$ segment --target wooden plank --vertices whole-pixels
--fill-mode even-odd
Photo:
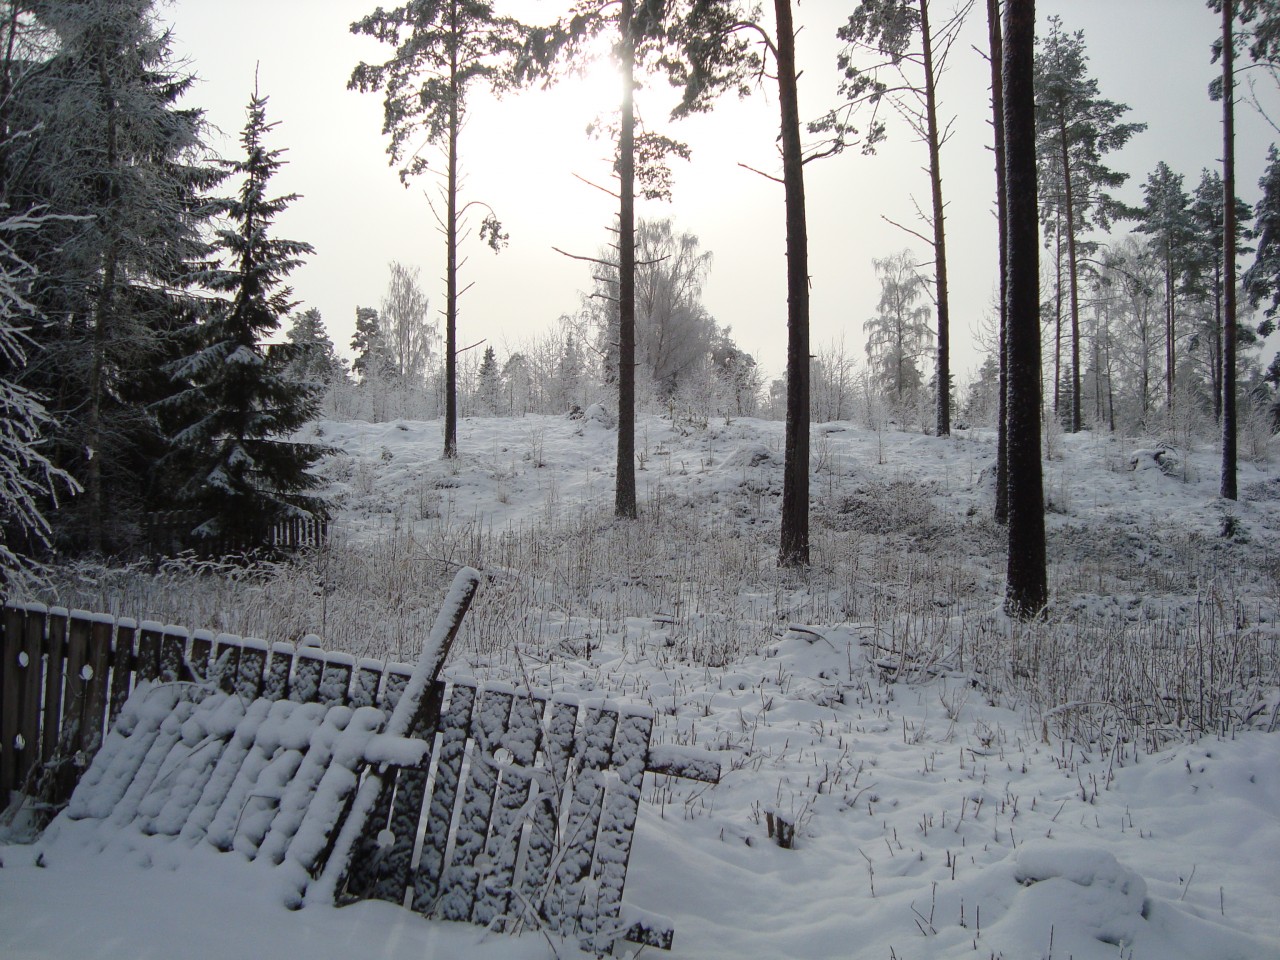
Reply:
[[[599,704],[585,705],[583,728],[577,741],[575,753],[580,762],[573,788],[566,831],[561,843],[562,858],[556,872],[555,883],[546,902],[549,921],[562,933],[571,934],[578,925],[578,916],[591,905],[584,903],[586,881],[590,874],[604,795],[603,772],[610,764],[613,739],[618,715]]]
[[[108,615],[96,615],[91,624],[88,652],[88,678],[80,726],[81,734],[80,745],[86,756],[93,756],[102,744],[107,722],[106,713],[110,679],[111,683],[110,691],[114,694],[112,643],[116,625]]]
[[[388,663],[385,669],[386,680],[384,684],[382,699],[380,706],[388,717],[392,714],[407,687],[412,674],[412,669],[409,665],[401,663]]]
[[[236,676],[235,692],[247,704],[258,697],[263,684],[269,648],[265,642],[254,638],[243,638],[239,664]]]
[[[200,800],[182,828],[179,836],[191,846],[206,837],[210,828],[254,747],[258,730],[272,708],[272,701],[259,699],[246,703],[244,714],[238,722],[201,793]]]
[[[357,663],[354,680],[350,697],[350,703],[353,707],[372,706],[378,704],[378,693],[383,674],[383,661],[362,658]]]
[[[161,789],[151,789],[139,804],[137,827],[145,834],[178,835],[193,812],[214,769],[236,723],[243,715],[243,706],[239,701],[222,694],[203,695],[182,727],[181,735],[170,751],[154,781]]]
[[[252,856],[261,838],[269,827],[269,818],[262,822],[263,811],[273,814],[283,783],[287,782],[286,771],[276,770],[274,784],[259,786],[259,779],[278,756],[287,751],[282,747],[286,728],[300,704],[287,700],[267,701],[266,717],[258,716],[252,728],[253,741],[235,770],[230,785],[225,787],[221,802],[205,833],[205,839],[216,848],[222,850],[241,849],[239,835],[246,819],[255,820],[249,831],[255,838],[247,855]],[[295,749],[295,765],[301,761],[301,753]],[[270,796],[273,787],[276,795]]]
[[[175,682],[181,679],[188,679],[188,672],[184,666],[189,635],[187,629],[174,625],[164,626],[160,639],[159,660],[159,678],[161,682]]]
[[[271,645],[271,656],[263,683],[261,696],[265,699],[273,701],[285,700],[288,696],[289,684],[296,649],[292,643],[277,641]]]
[[[242,639],[236,635],[221,633],[215,638],[210,669],[209,679],[216,685],[216,689],[224,693],[232,693],[235,689],[242,649]]]
[[[488,878],[481,878],[471,920],[486,927],[497,917],[507,914],[522,838],[525,808],[530,798],[535,763],[541,740],[541,722],[546,706],[545,698],[519,692],[512,705],[509,722],[501,738],[501,748],[508,752],[509,758],[500,771],[490,833],[484,849],[493,870]]]
[[[160,677],[160,649],[163,626],[155,621],[142,621],[138,632],[135,662],[135,683],[146,681],[157,681]]]
[[[639,804],[653,719],[652,712],[644,708],[620,710],[610,764],[616,773],[606,792],[596,847],[594,875],[596,894],[595,911],[585,910],[581,919],[582,931],[589,938],[598,954],[611,953],[617,929],[619,913]]]
[[[0,803],[7,805],[10,791],[20,788],[18,738],[21,726],[21,693],[23,686],[23,669],[20,660],[24,639],[25,613],[21,608],[5,606],[3,616],[4,625],[3,642],[3,672],[0,676]]]
[[[472,716],[471,735],[473,741],[466,787],[457,824],[454,850],[443,880],[436,915],[445,920],[464,921],[470,919],[474,908],[477,890],[482,876],[475,863],[484,851],[493,810],[498,781],[493,754],[499,747],[510,717],[514,696],[510,690],[485,689]]]
[[[328,705],[345,705],[348,701],[348,695],[355,662],[353,657],[344,653],[330,653],[325,656],[324,665],[319,684],[318,697],[319,701]]]
[[[301,646],[297,650],[288,698],[296,702],[316,702],[319,696],[320,683],[324,666],[324,653],[315,647]]]
[[[84,611],[71,611],[66,629],[67,633],[62,725],[60,735],[66,750],[75,755],[81,748],[81,729],[87,692],[92,670],[89,664],[89,648],[91,628],[90,615]],[[69,765],[61,771],[58,782],[58,790],[61,798],[69,798],[81,771],[75,765]]]
[[[141,697],[132,697],[126,704],[112,732],[95,755],[78,788],[72,797],[66,811],[70,819],[104,819],[113,816],[126,794],[133,789],[139,771],[147,761],[160,734],[162,722],[172,717],[174,708],[181,702],[181,692],[175,686],[152,688],[144,705]],[[92,626],[111,626],[99,620]],[[160,752],[167,754],[167,747]]]
[[[347,815],[359,782],[359,768],[363,764],[371,738],[381,730],[386,722],[385,716],[374,705],[359,708],[335,708],[330,712],[350,710],[350,719],[334,742],[331,757],[306,807],[304,818],[286,852],[286,862],[290,869],[286,878],[296,886],[287,895],[286,906],[300,907],[310,879],[323,867],[336,843],[340,821]]]
[[[466,684],[456,683],[451,686],[448,704],[439,722],[440,737],[434,787],[431,795],[419,864],[412,879],[413,886],[412,909],[425,915],[432,915],[439,894],[454,807],[459,790],[459,783],[477,690]]]
[[[134,685],[135,675],[135,653],[136,625],[133,620],[123,618],[115,623],[114,642],[107,635],[107,649],[111,675],[108,711],[108,725],[114,725]],[[96,662],[96,658],[91,653],[90,662]],[[106,683],[105,671],[101,682]]]
[[[281,864],[304,819],[321,780],[332,760],[334,748],[340,735],[350,722],[353,712],[344,705],[329,705],[318,703],[313,734],[309,737],[297,769],[284,786],[276,814],[257,851],[257,856],[273,864]],[[339,811],[332,811],[335,819]]]
[[[544,758],[544,774],[538,785],[538,799],[533,811],[524,870],[519,880],[519,904],[539,913],[554,884],[554,857],[562,841],[559,833],[561,805],[569,803],[569,768],[575,741],[575,730],[579,708],[576,700],[553,699],[543,748]],[[529,924],[538,921],[541,917],[527,917]]]
[[[15,774],[18,789],[34,790],[39,773],[41,742],[40,726],[41,716],[41,692],[44,670],[44,639],[46,616],[44,608],[28,606],[25,618],[21,649],[18,656],[21,680],[19,738],[15,743],[17,764]]]
[[[721,775],[721,761],[710,751],[700,748],[666,744],[650,747],[645,770],[656,774],[679,777],[709,783],[719,783]]]
[[[142,806],[149,800],[158,807],[167,797],[172,782],[162,775],[174,750],[180,747],[184,724],[197,706],[189,697],[188,691],[173,685],[161,685],[143,694],[148,704],[163,697],[166,710],[160,722],[158,730],[140,763],[135,766],[131,775],[120,777],[129,784],[107,819],[115,826],[122,827],[131,823],[142,814]]]
[[[191,642],[186,664],[183,673],[183,679],[200,684],[207,684],[210,678],[210,668],[215,640],[212,632],[205,629],[191,630]]]
[[[45,762],[66,759],[59,748],[64,715],[65,665],[68,614],[65,608],[51,608],[46,615],[47,631],[42,730],[41,759]]]
[[[410,873],[412,856],[420,823],[422,819],[431,754],[429,749],[418,766],[399,768],[392,777],[393,768],[385,768],[383,789],[388,791],[394,781],[394,798],[386,823],[392,841],[382,847],[377,879],[373,883],[374,897],[402,904],[411,880]],[[429,684],[406,733],[410,738],[427,741],[429,745],[434,744],[445,688],[439,681]],[[376,834],[371,839],[366,829],[365,850],[370,839],[377,840]],[[386,804],[380,803],[375,806],[375,812]]]

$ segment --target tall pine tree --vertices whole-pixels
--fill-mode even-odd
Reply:
[[[271,222],[298,197],[294,194],[268,198],[266,185],[282,165],[281,149],[268,149],[262,140],[276,124],[266,122],[266,102],[255,87],[242,136],[244,159],[222,162],[231,175],[242,179],[238,195],[219,204],[230,224],[216,232],[216,248],[223,256],[223,265],[211,267],[204,278],[207,286],[228,296],[215,302],[198,330],[195,349],[168,369],[181,388],[159,406],[170,421],[171,436],[177,448],[172,460],[185,480],[179,490],[180,499],[200,512],[192,534],[245,548],[260,543],[271,525],[285,518],[327,515],[324,503],[309,492],[319,484],[309,468],[323,451],[317,446],[292,442],[289,436],[316,414],[319,388],[292,379],[286,369],[296,350],[287,344],[268,348],[263,344],[294,306],[284,279],[313,249],[308,243],[270,237]]]
[[[1088,75],[1083,32],[1065,33],[1060,17],[1051,17],[1049,34],[1039,40],[1035,66],[1035,111],[1041,219],[1049,233],[1058,233],[1065,242],[1070,296],[1071,352],[1070,429],[1081,430],[1080,377],[1079,271],[1082,252],[1081,234],[1091,227],[1109,228],[1113,220],[1130,214],[1110,193],[1129,177],[1104,165],[1103,156],[1122,147],[1132,135],[1145,129],[1145,124],[1120,122],[1129,107],[1100,97],[1097,81]]]

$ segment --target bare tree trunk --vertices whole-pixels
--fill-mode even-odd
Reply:
[[[1033,75],[1035,16],[1035,0],[1007,0],[1004,25],[1003,72],[1008,214],[1008,317],[1009,393],[1007,403],[1009,439],[1009,536],[1005,608],[1011,616],[1028,619],[1038,616],[1047,602],[1047,587],[1040,422],[1041,403],[1037,183]]]
[[[446,220],[446,269],[445,394],[444,459],[457,457],[457,348],[456,333],[458,293],[457,278],[458,225],[457,220],[459,107],[461,88],[459,80],[458,47],[457,0],[450,6],[451,26],[450,75],[450,105],[448,138]]]
[[[937,385],[936,432],[939,436],[949,435],[951,426],[950,395],[950,366],[949,309],[942,178],[940,166],[940,138],[937,117],[936,79],[934,73],[932,41],[928,16],[929,0],[919,0],[924,67],[926,123],[932,198],[932,218],[936,289],[938,346],[936,370]]]
[[[788,314],[787,398],[784,477],[779,564],[786,567],[807,566],[809,562],[809,317],[807,234],[795,53],[795,39],[790,0],[774,0],[777,25],[777,60],[786,220]]]
[[[1165,330],[1166,402],[1167,412],[1171,421],[1175,410],[1175,387],[1176,369],[1175,362],[1176,328],[1175,318],[1173,262],[1171,244],[1166,236],[1164,255]]]
[[[1223,179],[1223,253],[1222,452],[1220,497],[1231,500],[1237,500],[1236,339],[1236,235],[1234,131],[1234,49],[1233,24],[1236,0],[1223,0],[1223,11]]]
[[[1071,408],[1070,429],[1072,433],[1081,431],[1080,340],[1078,294],[1078,260],[1076,246],[1073,186],[1070,166],[1066,124],[1063,118],[1060,128],[1063,167],[1068,259],[1068,276],[1070,300],[1071,350],[1072,355],[1071,366],[1072,385],[1070,398]]]
[[[997,479],[994,516],[998,523],[1006,523],[1008,518],[1008,463],[1007,456],[1006,397],[1008,374],[1007,341],[1007,202],[1005,161],[1003,93],[1001,76],[1003,47],[1000,17],[1000,0],[987,0],[987,12],[989,29],[996,186],[997,216],[999,251],[999,383],[997,441]]]
[[[615,515],[621,518],[632,519],[637,517],[634,444],[635,400],[635,225],[634,202],[634,48],[632,0],[621,0],[619,57],[623,76],[623,87],[619,144],[620,210],[619,223],[619,391],[615,496]]]

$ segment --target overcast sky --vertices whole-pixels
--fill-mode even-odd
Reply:
[[[443,243],[423,194],[437,184],[430,174],[404,189],[387,161],[380,96],[345,89],[355,63],[388,59],[390,48],[349,33],[349,23],[376,8],[375,0],[174,0],[158,10],[175,28],[175,52],[201,80],[189,98],[222,133],[214,145],[234,158],[257,65],[260,91],[269,96],[268,118],[279,122],[268,144],[287,148],[287,165],[272,183],[275,192],[303,195],[280,220],[276,235],[313,243],[317,253],[290,277],[301,306],[319,308],[336,344],[347,350],[358,305],[378,306],[392,259],[419,268],[434,311],[443,308]],[[511,233],[510,246],[497,256],[473,238],[462,282],[475,284],[462,300],[459,339],[463,346],[486,337],[502,357],[577,308],[580,291],[590,288],[590,266],[558,255],[551,247],[591,256],[605,240],[617,201],[575,178],[608,182],[610,145],[585,137],[586,124],[619,96],[616,75],[604,65],[580,81],[495,101],[477,92],[461,142],[465,198],[486,201]],[[657,91],[640,91],[638,105],[648,126],[689,142],[692,162],[677,162],[674,203],[642,202],[640,217],[671,217],[715,255],[704,299],[713,316],[775,376],[784,367],[786,307],[782,187],[738,165],[776,172],[777,97],[766,88],[744,101],[725,100],[709,115],[670,125]],[[1131,176],[1121,197],[1138,204],[1146,176],[1163,159],[1194,189],[1203,168],[1221,169],[1220,105],[1208,101],[1205,88],[1219,69],[1208,60],[1218,21],[1201,0],[1040,0],[1039,16],[1061,13],[1066,30],[1081,29],[1102,95],[1132,107],[1126,119],[1150,125],[1109,162]],[[856,151],[806,166],[812,285],[812,338],[815,348],[844,337],[848,353],[864,359],[863,322],[874,312],[879,290],[870,261],[906,247],[928,261],[925,244],[883,221],[884,216],[927,233],[914,214],[913,198],[928,206],[925,150],[896,117],[890,117],[889,140],[870,158]],[[940,86],[944,115],[956,114],[955,133],[942,155],[952,294],[953,368],[962,383],[982,360],[972,332],[991,311],[996,266],[987,64],[972,47],[986,48],[985,11],[977,4]],[[835,29],[847,19],[853,0],[806,0],[799,4],[802,114],[816,117],[836,101]],[[1267,145],[1279,136],[1251,107],[1237,109],[1238,193],[1248,202],[1256,201]],[[505,5],[529,19],[553,19],[561,3],[514,0]],[[1270,106],[1280,108],[1274,88],[1260,88]]]

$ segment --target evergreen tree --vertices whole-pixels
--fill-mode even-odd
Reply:
[[[1259,336],[1266,337],[1275,332],[1280,308],[1280,152],[1274,144],[1268,150],[1268,165],[1259,183],[1263,195],[1254,211],[1256,217],[1254,231],[1257,242],[1254,263],[1243,273],[1242,282],[1254,308],[1264,303],[1264,318],[1258,329]],[[1268,367],[1267,381],[1280,387],[1280,352]],[[1273,416],[1280,416],[1280,405],[1273,408]]]
[[[1179,292],[1192,266],[1193,244],[1193,230],[1188,197],[1182,187],[1183,177],[1173,172],[1162,160],[1144,184],[1144,204],[1139,213],[1137,231],[1151,235],[1163,260],[1165,322],[1164,326],[1166,409],[1169,414],[1173,413],[1175,404],[1176,346],[1178,337],[1177,306]]]
[[[19,252],[40,272],[31,299],[48,323],[31,331],[41,347],[24,372],[25,385],[43,395],[59,425],[49,457],[80,480],[86,491],[57,515],[57,535],[66,546],[107,552],[129,546],[136,536],[164,443],[148,408],[169,386],[153,372],[176,354],[178,336],[196,316],[188,291],[195,278],[195,265],[208,255],[201,231],[211,210],[199,199],[223,174],[201,162],[203,123],[200,111],[176,106],[194,80],[177,69],[168,33],[160,31],[151,0],[33,0],[27,7],[33,25],[51,38],[50,58],[27,72],[5,105],[7,129],[27,134],[6,145],[6,200],[15,211],[42,208],[59,219],[25,238]]]
[[[308,469],[324,451],[312,445],[291,442],[290,435],[316,415],[319,388],[290,379],[286,368],[299,352],[285,345],[268,349],[262,345],[293,307],[284,278],[314,249],[307,243],[269,236],[273,220],[298,198],[293,194],[270,198],[266,186],[282,165],[282,149],[268,149],[263,139],[277,124],[266,122],[266,99],[254,89],[241,139],[245,157],[223,163],[229,173],[242,179],[238,195],[219,203],[230,224],[217,231],[216,247],[224,262],[207,270],[205,284],[229,298],[215,302],[197,332],[195,350],[168,368],[181,389],[159,407],[170,420],[176,451],[174,458],[186,479],[179,491],[180,499],[200,512],[193,534],[245,546],[259,544],[270,526],[284,518],[327,515],[324,503],[309,493],[319,481]]]
[[[1222,405],[1223,306],[1224,302],[1223,273],[1224,187],[1219,173],[1205,169],[1192,197],[1189,208],[1194,244],[1194,255],[1188,283],[1189,291],[1195,296],[1207,299],[1212,305],[1206,316],[1206,327],[1196,334],[1197,341],[1207,355],[1215,422],[1221,422]],[[1238,198],[1235,203],[1236,245],[1238,253],[1246,251],[1244,226],[1254,215],[1249,206]]]
[[[355,331],[351,343],[355,356],[352,366],[353,373],[363,382],[384,380],[394,375],[394,366],[377,308],[369,307],[356,307]]]
[[[29,264],[15,253],[11,240],[15,234],[40,229],[43,219],[19,214],[0,221],[0,590],[28,577],[34,567],[33,552],[48,547],[51,529],[45,516],[50,505],[57,507],[59,493],[76,493],[80,488],[68,474],[54,466],[44,453],[43,437],[54,426],[41,398],[16,382],[34,345],[25,332],[35,319],[35,309],[28,299],[35,273]]]
[[[1039,40],[1035,66],[1035,110],[1041,218],[1049,235],[1059,235],[1065,240],[1070,298],[1071,350],[1071,399],[1070,426],[1073,431],[1081,430],[1080,389],[1080,363],[1079,280],[1081,249],[1080,235],[1091,227],[1108,229],[1114,219],[1131,215],[1109,192],[1121,186],[1129,177],[1104,165],[1103,156],[1122,147],[1134,134],[1145,129],[1145,124],[1120,122],[1128,107],[1100,97],[1097,81],[1088,75],[1083,33],[1067,34],[1062,28],[1061,17],[1051,17],[1049,34]]]
[[[295,355],[289,362],[287,369],[288,375],[299,382],[317,384],[326,388],[347,378],[346,361],[337,354],[335,345],[329,336],[319,310],[315,308],[310,308],[294,316],[293,324],[286,333],[286,339]]]
[[[381,8],[350,26],[353,33],[372,36],[395,47],[395,54],[383,64],[358,64],[348,85],[363,92],[384,91],[384,132],[392,138],[388,150],[392,163],[405,162],[399,173],[403,182],[428,169],[420,139],[445,149],[444,212],[436,215],[446,239],[445,376],[444,458],[456,457],[457,377],[458,247],[468,209],[477,202],[459,205],[459,137],[464,124],[467,94],[481,82],[496,94],[510,85],[515,55],[521,48],[525,30],[515,19],[498,16],[490,0],[414,0],[388,11]],[[507,240],[496,217],[486,204],[478,204],[487,210],[479,234],[496,252]]]
[[[497,414],[501,400],[501,377],[494,349],[491,345],[485,348],[477,379],[477,398],[479,410],[482,414],[490,416]]]

